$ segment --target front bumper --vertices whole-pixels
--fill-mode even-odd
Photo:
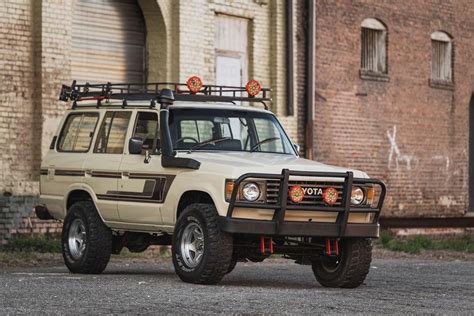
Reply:
[[[301,237],[305,236],[318,237],[327,237],[336,238],[340,237],[340,225],[336,223],[292,222],[284,222],[277,226],[274,221],[267,221],[240,219],[235,219],[222,216],[218,218],[221,230],[229,233],[250,234],[273,236]],[[379,223],[369,224],[347,224],[345,231],[342,237],[358,237],[375,238],[379,237]]]
[[[237,233],[276,236],[305,236],[338,238],[345,237],[361,237],[374,238],[379,237],[379,225],[378,220],[386,192],[385,184],[381,180],[372,179],[354,178],[352,172],[342,173],[292,171],[284,168],[281,174],[266,174],[252,173],[244,174],[236,180],[229,204],[227,215],[219,217],[219,224],[222,230],[229,233]],[[290,176],[324,178],[335,178],[344,179],[343,185],[342,202],[339,207],[310,205],[296,205],[288,203],[288,185]],[[277,205],[266,205],[237,201],[237,196],[240,185],[243,181],[248,179],[271,180],[280,180],[279,200]],[[350,201],[353,184],[362,185],[366,184],[377,185],[380,189],[377,206],[352,207]],[[303,211],[312,211],[337,213],[337,218],[334,223],[285,221],[285,212],[294,210]],[[233,213],[234,209],[239,207],[272,209],[275,211],[271,221],[267,221],[250,219],[234,218]],[[374,213],[372,223],[348,223],[349,215],[353,213]]]

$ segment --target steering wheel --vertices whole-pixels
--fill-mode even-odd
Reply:
[[[199,141],[192,137],[183,137],[179,138],[176,142],[177,143],[183,142],[185,140],[190,140],[194,142],[196,144],[200,143],[199,142]]]

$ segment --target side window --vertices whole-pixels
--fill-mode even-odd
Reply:
[[[213,130],[214,126],[213,122],[201,120],[202,121],[197,121],[198,130],[199,134],[199,141],[201,142],[205,142],[210,140],[214,138],[213,135]]]
[[[230,123],[222,123],[220,124],[222,137],[234,138],[233,137],[232,131],[230,127]]]
[[[78,113],[69,115],[60,134],[60,138],[58,142],[58,151],[67,152],[86,152],[89,150],[99,116],[97,113]]]
[[[160,147],[159,133],[158,126],[158,117],[157,113],[151,112],[139,112],[137,118],[135,128],[134,127],[133,137],[140,137],[143,141],[143,149],[150,150],[153,148],[155,153]]]
[[[204,120],[196,121],[198,120],[184,120],[180,122],[181,139],[186,137],[190,137],[196,140],[201,143],[201,142],[205,142],[213,139],[213,131],[214,125],[212,121]],[[184,140],[184,143],[192,142],[193,141]]]
[[[116,111],[118,112],[107,112],[101,125],[98,136],[95,146],[94,153],[104,153],[119,154],[123,153],[124,146],[126,134],[131,115],[131,112]]]

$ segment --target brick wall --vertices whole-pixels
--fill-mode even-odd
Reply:
[[[271,108],[279,117],[290,136],[296,143],[303,143],[303,127],[298,119],[298,115],[286,116],[286,72],[285,48],[286,44],[285,31],[285,1],[259,1],[239,0],[234,1],[216,0],[212,1],[206,0],[180,1],[179,23],[180,27],[179,71],[180,81],[184,82],[191,74],[199,74],[205,82],[214,83],[215,75],[215,56],[214,45],[215,19],[216,13],[225,14],[249,19],[250,34],[249,41],[249,78],[254,78],[260,81],[263,86],[272,88],[272,101]],[[295,1],[295,9],[302,10],[303,2]],[[295,44],[295,55],[299,53],[300,47]],[[301,20],[295,19],[295,28]],[[295,103],[295,114],[297,108],[298,103]]]
[[[16,0],[0,2],[0,42],[2,46],[0,53],[0,131],[2,135],[0,142],[1,153],[0,168],[0,202],[1,206],[0,227],[0,241],[15,231],[11,228],[23,226],[25,218],[33,231],[50,232],[57,231],[57,225],[52,222],[44,222],[38,225],[35,217],[30,218],[33,206],[38,203],[39,185],[39,170],[42,154],[48,146],[58,122],[64,111],[64,105],[57,102],[57,91],[61,83],[70,81],[70,70],[68,56],[70,48],[70,21],[72,1],[48,1]]]
[[[418,0],[406,2],[382,1],[317,0],[316,5],[316,87],[315,122],[314,128],[315,158],[323,162],[357,168],[367,171],[370,176],[383,179],[388,184],[388,197],[383,215],[388,216],[447,216],[464,215],[468,206],[468,120],[469,100],[474,88],[474,22],[473,18],[474,8],[470,1],[427,1]],[[377,18],[387,26],[388,34],[387,58],[389,82],[362,80],[359,75],[360,63],[360,24],[366,18]],[[431,34],[439,29],[452,35],[454,50],[454,89],[450,90],[434,88],[429,85],[431,70]]]
[[[54,222],[40,222],[32,216],[32,207],[38,203],[39,186],[38,181],[41,158],[48,148],[53,135],[66,108],[65,104],[57,100],[60,85],[72,82],[70,55],[73,12],[76,1],[53,0],[8,0],[0,2],[0,65],[0,131],[3,136],[0,140],[1,155],[0,164],[0,240],[14,233],[58,232],[61,226]],[[280,116],[290,135],[297,142],[302,144],[303,128],[297,124],[303,112],[295,110],[295,116],[286,116],[285,109],[286,96],[285,59],[285,30],[284,1],[252,0],[238,0],[234,1],[214,0],[181,1],[171,0],[158,0],[154,1],[138,0],[147,26],[147,56],[149,81],[185,81],[190,74],[201,75],[206,83],[213,83],[215,78],[214,49],[215,13],[222,13],[250,19],[251,29],[249,41],[250,49],[249,77],[259,79],[264,86],[269,86],[274,90],[272,109]],[[301,56],[305,52],[295,45],[295,55]],[[295,9],[304,10],[299,1],[295,1]],[[295,25],[303,26],[295,18]]]

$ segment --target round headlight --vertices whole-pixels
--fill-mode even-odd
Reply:
[[[242,189],[242,194],[244,198],[248,201],[252,202],[257,200],[260,196],[260,189],[257,183],[250,182],[246,184],[245,184]]]
[[[360,205],[364,200],[364,191],[359,187],[355,187],[352,189],[351,200],[351,204],[356,205]]]

